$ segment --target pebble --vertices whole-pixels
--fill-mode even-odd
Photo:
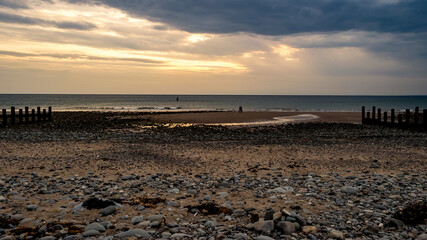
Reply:
[[[107,216],[112,214],[116,212],[116,210],[117,210],[115,206],[109,206],[103,209],[99,212],[102,216]]]

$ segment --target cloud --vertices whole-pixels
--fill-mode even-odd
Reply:
[[[59,21],[60,22],[45,20],[37,18],[23,16],[15,14],[10,13],[0,12],[0,22],[18,24],[33,25],[52,26],[63,29],[88,30],[95,29],[96,25],[86,22],[81,22]]]
[[[14,9],[26,9],[29,7],[23,2],[25,1],[17,0],[1,0],[0,3],[0,7],[4,7]]]
[[[402,1],[392,0],[293,0],[289,1],[275,0],[164,0],[104,0],[100,1],[80,0],[67,0],[74,3],[102,3],[125,11],[133,15],[168,24],[180,29],[194,33],[226,33],[245,32],[266,35],[285,35],[303,33],[311,33],[355,30],[360,31],[387,32],[422,32],[427,31],[427,19],[424,15],[427,11],[427,0],[408,0]]]

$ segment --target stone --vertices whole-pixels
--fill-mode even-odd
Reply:
[[[287,235],[291,235],[291,234],[296,232],[296,228],[294,224],[291,222],[283,221],[277,222],[276,229],[280,230],[283,234]]]
[[[274,240],[276,239],[267,236],[261,235],[257,237],[256,236],[255,240]]]
[[[25,207],[27,211],[33,211],[37,210],[38,206],[36,205],[26,205]]]
[[[6,198],[5,197],[0,195],[0,202],[6,202]]]
[[[156,221],[161,221],[164,217],[165,216],[161,214],[157,214],[155,215],[151,215],[147,217],[147,220],[151,222]]]
[[[214,221],[207,221],[204,225],[205,227],[210,228],[215,228],[216,226],[216,222]]]
[[[417,237],[415,240],[427,240],[427,234],[422,234],[418,236]]]
[[[273,214],[273,221],[277,222],[281,220],[280,219],[282,218],[282,212],[277,212]]]
[[[83,235],[85,237],[91,237],[96,236],[100,234],[100,232],[96,230],[88,230],[90,231],[85,231]]]
[[[274,209],[270,208],[267,208],[265,213],[264,216],[264,220],[273,220],[273,216],[275,212]]]
[[[180,207],[180,203],[172,201],[168,201],[167,204],[167,206],[174,207]]]
[[[131,219],[131,223],[135,225],[143,221],[144,219],[144,217],[142,216],[136,216]]]
[[[391,218],[386,224],[387,227],[393,227],[399,229],[403,228],[405,225],[403,221],[393,218]]]
[[[63,238],[65,240],[78,240],[83,239],[83,236],[79,235],[70,235]]]
[[[234,235],[234,238],[238,240],[246,240],[251,238],[246,234],[242,233],[238,233]]]
[[[270,234],[274,229],[274,221],[270,220],[266,220],[268,221],[259,221],[254,224],[254,229],[259,232],[265,233],[266,234]]]
[[[335,230],[331,230],[328,235],[330,238],[335,239],[344,240],[345,238],[343,233],[339,231]]]
[[[39,239],[40,240],[56,240],[56,237],[52,236],[46,236]]]
[[[95,222],[90,224],[85,227],[85,232],[92,231],[90,230],[95,230],[101,232],[105,232],[106,230],[104,226],[102,224]]]
[[[186,238],[190,237],[186,234],[182,233],[176,233],[172,235],[171,234],[170,239],[180,239]]]
[[[105,208],[100,211],[100,214],[103,216],[107,216],[112,214],[116,212],[116,210],[117,210],[115,206],[109,206]]]
[[[115,237],[120,238],[129,238],[133,237],[142,238],[149,238],[150,236],[148,232],[142,229],[132,229],[125,232],[120,233],[116,235],[115,236]]]
[[[303,226],[302,228],[302,232],[306,234],[308,234],[317,233],[318,231],[317,227],[313,226]]]
[[[289,186],[284,186],[286,187],[279,187],[272,189],[268,190],[268,193],[284,193],[293,192],[294,190],[293,188]]]
[[[348,186],[346,186],[342,188],[341,191],[347,194],[355,194],[359,193],[359,189],[358,189],[354,187]]]

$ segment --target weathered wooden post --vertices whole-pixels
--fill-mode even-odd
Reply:
[[[419,107],[417,107],[419,106],[415,107],[414,118],[414,123],[416,128],[418,128],[419,120]]]
[[[377,115],[378,119],[377,121],[379,125],[380,123],[381,125],[381,108],[378,108],[378,115],[377,113],[378,117]]]
[[[31,112],[31,122],[34,123],[35,123],[36,119],[35,109],[32,109]]]
[[[402,120],[403,118],[402,114],[398,114],[398,127],[402,127]]]
[[[375,116],[376,108],[374,105],[372,108],[372,123],[375,124],[375,120],[376,120]]]
[[[42,121],[46,121],[47,119],[47,114],[46,109],[43,109],[42,120]]]
[[[28,124],[29,122],[29,108],[27,107],[25,107],[25,123]]]
[[[365,124],[365,106],[362,106],[362,124]]]
[[[394,125],[395,123],[395,109],[391,109],[391,125]]]
[[[48,121],[52,121],[53,120],[52,117],[52,108],[50,105],[48,108]]]
[[[22,125],[23,121],[23,109],[19,109],[18,117],[19,121],[19,123],[21,123]]]
[[[7,113],[6,109],[2,109],[2,113],[3,123],[2,123],[5,128],[7,124]]]
[[[40,107],[37,107],[37,122],[41,122],[41,111]]]
[[[16,121],[15,116],[15,107],[12,106],[11,109],[11,117],[10,115],[11,119],[11,125],[14,125]]]
[[[405,114],[405,123],[406,127],[409,127],[410,123],[410,109],[406,109]]]
[[[388,113],[386,112],[384,112],[384,125],[387,125],[388,117]]]

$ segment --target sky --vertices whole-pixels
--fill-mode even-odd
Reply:
[[[317,95],[427,95],[427,1],[422,0],[176,0],[0,0],[0,93],[163,94],[238,94]]]

